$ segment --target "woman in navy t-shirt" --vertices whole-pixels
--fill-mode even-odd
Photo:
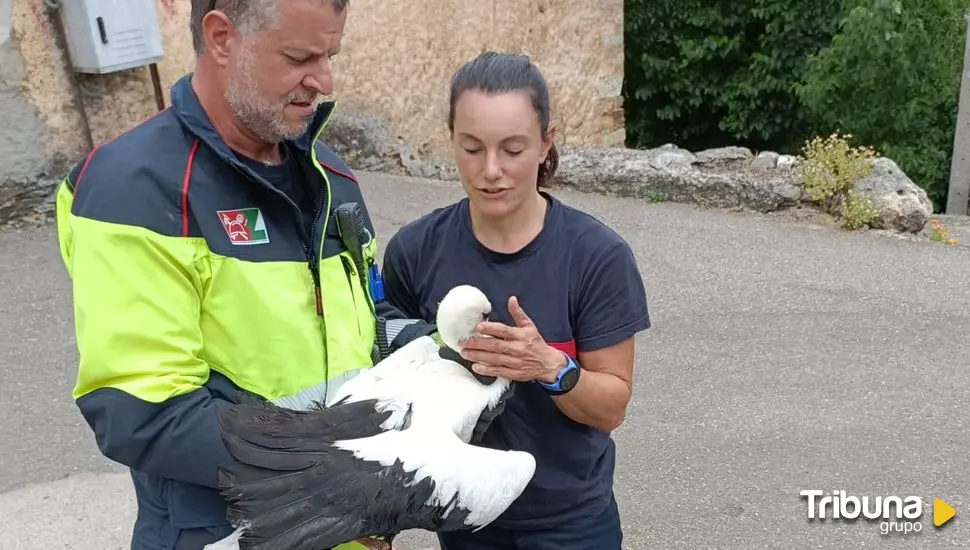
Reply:
[[[619,550],[623,536],[613,490],[615,448],[609,434],[622,423],[631,394],[635,334],[651,326],[643,283],[631,248],[620,236],[591,216],[561,202],[541,189],[554,174],[558,160],[550,118],[548,90],[541,74],[527,57],[487,52],[457,70],[452,81],[449,122],[458,170],[468,198],[430,213],[400,229],[388,242],[382,269],[387,300],[409,316],[434,322],[438,302],[452,286],[471,283],[486,292],[493,305],[492,315],[481,331],[500,339],[476,339],[467,343],[464,353],[482,374],[503,376],[520,382],[505,408],[486,431],[482,446],[528,451],[537,458],[537,472],[527,489],[501,517],[481,531],[439,534],[443,550],[532,549]]]

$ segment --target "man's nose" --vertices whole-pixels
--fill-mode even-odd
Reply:
[[[324,57],[320,63],[316,64],[313,70],[305,76],[303,83],[307,88],[312,90],[321,95],[327,96],[332,94],[334,90],[333,81],[333,75],[329,58]]]

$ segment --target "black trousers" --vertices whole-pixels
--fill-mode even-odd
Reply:
[[[464,531],[438,534],[439,543],[442,550],[621,550],[623,537],[618,507],[614,498],[600,516],[580,522],[576,522],[545,530],[509,531],[492,526],[488,526],[477,532]]]

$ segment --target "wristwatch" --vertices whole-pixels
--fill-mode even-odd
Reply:
[[[551,384],[547,384],[540,381],[536,382],[552,395],[562,395],[572,390],[577,385],[581,370],[575,361],[568,354],[562,353],[566,359],[567,364],[559,370],[556,381]]]

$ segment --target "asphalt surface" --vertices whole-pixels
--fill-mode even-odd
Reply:
[[[561,191],[559,197],[596,215],[630,240],[641,263],[654,325],[638,342],[636,389],[626,423],[616,434],[619,456],[616,488],[625,526],[625,548],[970,548],[970,492],[970,446],[966,426],[970,406],[970,250],[749,214],[700,210],[684,205],[642,202]],[[125,471],[100,457],[90,432],[71,402],[75,355],[69,284],[61,266],[52,226],[0,232],[0,549],[126,549],[134,508]],[[802,489],[843,490],[857,497],[920,495],[924,503],[919,532],[881,534],[879,521],[809,520]],[[367,175],[361,181],[380,233],[386,238],[403,223],[462,196],[457,184]],[[940,497],[957,509],[957,516],[941,529],[932,525],[932,498]],[[427,535],[407,535],[403,550],[437,548]]]

